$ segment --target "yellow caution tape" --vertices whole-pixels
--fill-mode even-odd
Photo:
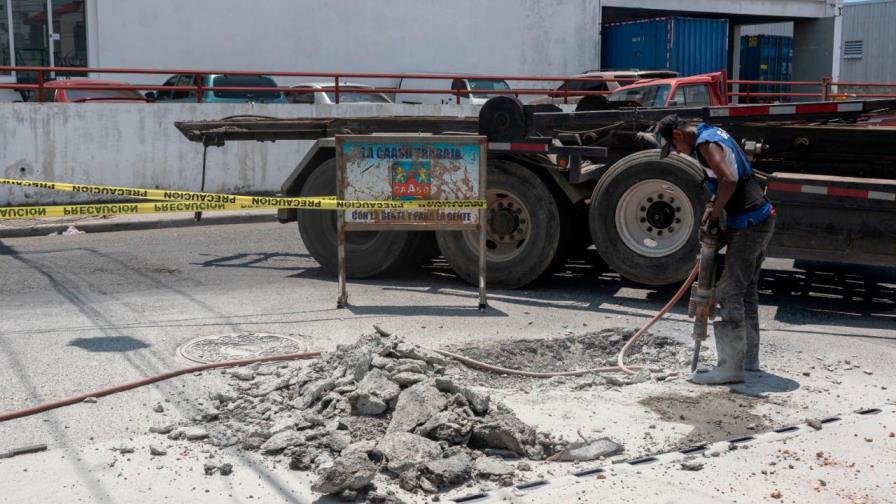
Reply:
[[[23,207],[0,207],[0,220],[7,219],[33,219],[59,217],[79,217],[159,213],[176,212],[202,212],[228,210],[258,209],[239,204],[182,202],[158,202],[156,203],[114,203],[108,204],[74,205],[33,206]]]
[[[162,212],[188,212],[230,210],[291,208],[314,210],[343,210],[362,209],[383,210],[413,208],[434,209],[447,208],[486,208],[488,203],[483,200],[469,200],[357,201],[338,200],[333,196],[307,197],[284,197],[250,196],[158,189],[149,189],[50,182],[29,181],[13,179],[0,179],[1,184],[105,196],[119,196],[140,199],[163,200],[159,203],[126,203],[83,205],[61,205],[0,208],[0,219],[40,218],[51,217],[155,213]]]

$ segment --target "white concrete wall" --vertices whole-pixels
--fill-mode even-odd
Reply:
[[[522,75],[570,75],[598,66],[600,0],[328,0],[155,0],[92,0],[97,24],[91,28],[91,67],[129,67],[280,70],[287,71],[400,72],[461,72]],[[131,81],[141,83],[162,82],[164,77],[128,76]],[[298,83],[297,79],[278,78],[284,84]]]
[[[189,141],[173,126],[174,121],[212,119],[241,114],[254,114],[281,117],[369,116],[374,115],[428,115],[469,116],[479,114],[475,107],[460,105],[437,106],[356,104],[335,106],[224,104],[100,104],[76,105],[66,104],[0,103],[0,177],[32,180],[152,188],[198,190],[200,186],[202,146]],[[312,144],[308,141],[280,141],[275,143],[231,142],[221,148],[209,147],[206,190],[214,192],[239,193],[276,192]],[[92,201],[76,194],[0,185],[0,206],[80,202]]]

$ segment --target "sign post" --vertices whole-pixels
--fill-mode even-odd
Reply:
[[[337,210],[338,296],[337,307],[344,308],[347,304],[345,233],[355,231],[453,231],[470,233],[471,242],[478,242],[479,256],[479,309],[487,308],[486,285],[486,209],[473,204],[474,200],[487,200],[486,186],[487,139],[483,136],[390,135],[345,135],[335,137],[337,168],[337,200],[362,202],[349,208]],[[401,202],[420,202],[420,206],[402,207],[393,204]],[[441,208],[436,201],[454,202]]]

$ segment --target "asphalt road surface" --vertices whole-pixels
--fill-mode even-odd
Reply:
[[[533,338],[554,338],[609,327],[636,327],[654,313],[673,293],[675,288],[645,288],[582,261],[570,262],[565,269],[524,290],[489,292],[490,310],[478,312],[476,290],[460,280],[441,261],[386,278],[349,282],[350,307],[336,310],[336,282],[311,258],[298,240],[295,225],[247,224],[10,239],[0,241],[0,411],[9,411],[190,365],[177,348],[198,337],[252,331],[291,335],[313,350],[326,350],[350,341],[376,324],[426,346]],[[893,405],[896,379],[896,270],[769,260],[763,273],[760,317],[764,336],[762,359],[769,377],[745,393],[762,399],[748,408],[771,427],[871,406]],[[73,482],[82,481],[84,501],[114,501],[79,454],[88,449],[142,436],[157,414],[175,420],[196,414],[196,399],[221,378],[214,373],[202,373],[20,420],[0,423],[0,451],[42,442],[66,458]],[[630,453],[647,452],[657,445],[642,436],[649,425],[660,424],[652,438],[673,441],[693,428],[666,421],[672,405],[662,402],[672,394],[702,394],[681,380],[603,392],[540,389],[497,392],[526,421],[574,435],[583,426],[624,441]],[[683,302],[654,330],[689,343],[690,327]],[[151,411],[158,402],[166,406],[164,414]]]

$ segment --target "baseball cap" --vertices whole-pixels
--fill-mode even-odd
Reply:
[[[674,146],[672,142],[674,130],[679,128],[680,124],[678,116],[674,114],[671,114],[664,117],[655,124],[653,131],[657,138],[658,144],[661,137],[665,142],[661,149],[660,157],[664,158],[668,156]]]

